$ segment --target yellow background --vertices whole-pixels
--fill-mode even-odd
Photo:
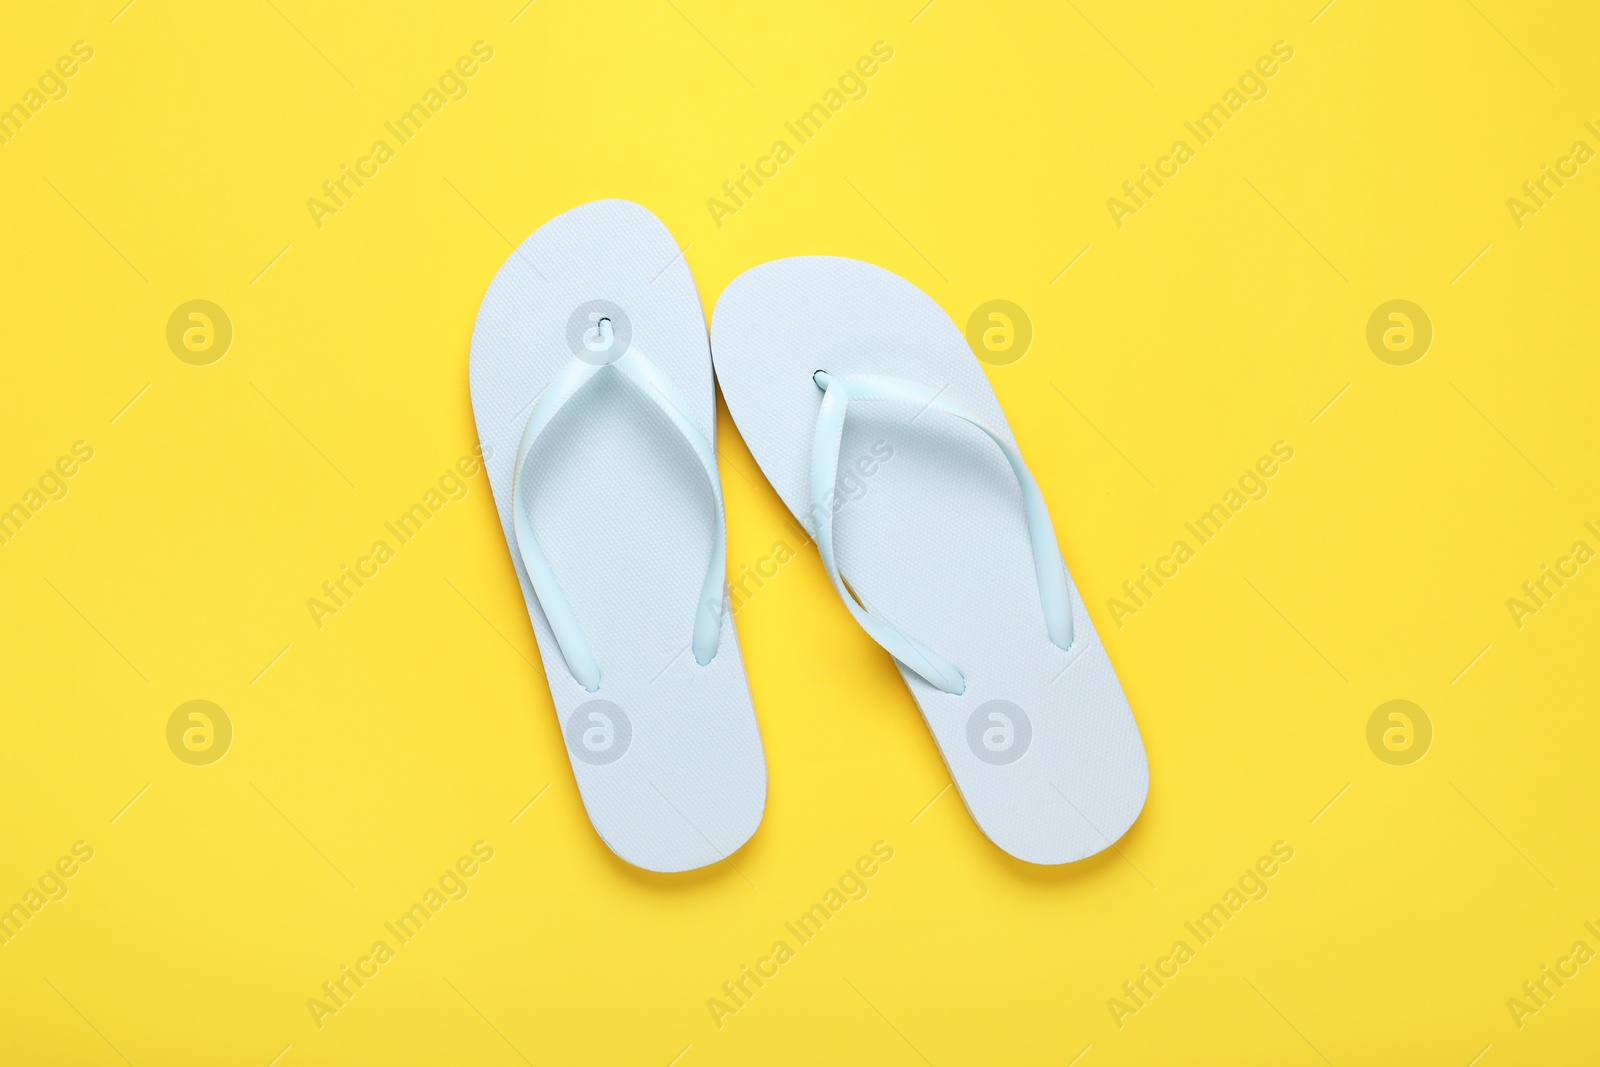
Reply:
[[[1600,175],[1591,163],[1519,230],[1505,202],[1600,122],[1596,13],[1586,4],[1304,2],[998,5],[945,0],[785,6],[688,0],[368,5],[100,1],[8,6],[0,49],[0,104],[17,100],[79,39],[96,54],[0,154],[6,254],[0,258],[0,506],[11,506],[79,439],[96,454],[0,553],[2,904],[17,900],[79,839],[96,854],[0,953],[6,1064],[1002,1063],[1553,1064],[1593,1057],[1600,1011],[1600,965],[1589,964],[1519,1030],[1505,1002],[1600,923],[1594,680],[1600,566],[1590,564],[1519,630],[1505,603],[1600,520],[1594,425]],[[737,614],[772,783],[764,825],[732,861],[683,877],[642,874],[609,855],[584,818],[487,486],[481,475],[320,631],[304,604],[474,444],[466,371],[472,317],[509,245],[573,204],[615,195],[646,204],[686,247],[706,309],[739,272],[781,255],[829,253],[882,263],[929,291],[959,325],[991,298],[1025,307],[1036,334],[1025,358],[987,371],[1053,508],[1065,553],[1129,694],[1149,750],[1152,787],[1144,814],[1116,850],[1059,870],[1012,862],[975,830],[890,660],[850,623],[808,546]],[[1103,605],[1279,439],[1296,457],[1144,610],[1117,629]],[[305,1005],[479,839],[496,849],[470,886],[320,1030]],[[706,1004],[878,840],[895,854],[854,902],[720,1030]],[[1281,39],[1295,57],[1145,208],[1117,229],[1105,203]],[[495,57],[344,209],[317,228],[305,204],[480,39]],[[717,228],[705,203],[881,39],[895,57],[759,194]],[[1106,1005],[1279,840],[1296,850],[1270,886],[1120,1029]],[[722,414],[731,570],[764,556],[795,528]],[[1410,367],[1380,363],[1364,340],[1372,309],[1397,297],[1426,309],[1433,348]],[[197,297],[225,308],[236,337],[219,363],[189,366],[166,346],[168,315]],[[222,706],[236,734],[221,762],[190,767],[167,748],[167,718],[191,698]],[[1391,767],[1367,747],[1368,716],[1397,697],[1424,708],[1436,735],[1420,763]]]

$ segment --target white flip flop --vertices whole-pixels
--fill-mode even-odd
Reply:
[[[649,211],[628,201],[608,200],[581,205],[547,222],[511,254],[489,286],[475,324],[469,359],[472,401],[490,482],[533,627],[583,803],[598,834],[621,859],[652,871],[682,871],[721,861],[748,840],[760,822],[767,794],[764,756],[726,591],[724,514],[715,451],[715,397],[702,307],[690,271],[669,232]]]
[[[1059,553],[1048,511],[1022,458],[988,381],[957,327],[931,298],[905,280],[872,264],[834,257],[798,257],[767,263],[736,278],[721,295],[713,315],[712,346],[716,373],[731,414],[758,464],[794,515],[812,535],[839,595],[861,626],[893,656],[932,730],[956,786],[978,826],[1001,850],[1030,863],[1060,865],[1110,848],[1138,818],[1149,787],[1145,750],[1125,695]]]

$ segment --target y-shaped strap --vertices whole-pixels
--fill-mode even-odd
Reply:
[[[694,451],[708,480],[714,504],[714,541],[696,612],[691,646],[698,664],[707,665],[718,650],[722,617],[726,551],[724,506],[714,448],[689,415],[687,403],[671,382],[635,346],[610,364],[597,364],[574,358],[536,401],[521,437],[514,468],[513,509],[517,549],[571,674],[589,693],[599,690],[601,672],[590,646],[534,535],[524,499],[523,484],[526,462],[538,437],[565,405],[607,365],[612,366],[660,409]]]
[[[816,428],[811,474],[812,517],[817,545],[829,577],[851,614],[867,633],[897,660],[942,692],[959,695],[965,691],[965,679],[957,668],[867,610],[847,589],[836,563],[833,540],[833,503],[846,411],[851,401],[894,401],[955,416],[978,428],[1002,450],[1021,489],[1047,633],[1051,643],[1064,650],[1073,644],[1073,621],[1064,568],[1047,508],[1037,485],[1017,450],[988,422],[964,406],[921,384],[886,376],[844,376],[818,371],[813,379],[824,392]]]

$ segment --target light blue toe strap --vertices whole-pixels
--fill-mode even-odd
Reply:
[[[629,381],[663,413],[695,453],[709,482],[714,506],[713,545],[695,615],[691,646],[698,664],[707,665],[718,651],[723,610],[726,552],[724,508],[714,447],[690,415],[687,403],[668,378],[634,346],[618,359],[602,365],[575,358],[567,364],[536,402],[524,428],[515,460],[512,503],[516,548],[571,674],[589,693],[599,690],[601,673],[591,647],[533,532],[524,495],[524,477],[529,456],[538,438],[564,406],[609,366]]]
[[[959,695],[965,691],[965,679],[957,668],[862,606],[846,586],[836,563],[833,534],[833,505],[844,425],[849,403],[856,401],[892,401],[955,416],[979,429],[1002,450],[1022,492],[1040,596],[1048,637],[1058,648],[1068,649],[1073,641],[1073,622],[1064,566],[1044,499],[1020,454],[1000,432],[980,416],[940,392],[917,383],[893,377],[864,375],[846,376],[817,371],[813,379],[824,392],[816,428],[811,473],[811,513],[817,545],[828,574],[845,605],[862,628],[898,661],[943,692]]]

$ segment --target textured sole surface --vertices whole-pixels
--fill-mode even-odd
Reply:
[[[726,857],[751,837],[765,809],[766,766],[731,612],[725,605],[718,653],[702,668],[689,650],[699,591],[712,550],[715,515],[709,488],[694,454],[661,413],[614,369],[604,369],[547,427],[529,458],[524,489],[533,528],[601,666],[600,691],[589,693],[573,679],[514,549],[511,482],[517,447],[533,402],[580,348],[594,302],[602,300],[631,332],[631,342],[675,384],[707,439],[715,442],[715,399],[703,314],[692,276],[669,232],[648,210],[627,201],[607,200],[576,207],[545,224],[514,251],[492,281],[477,317],[471,348],[471,395],[493,493],[535,633],[583,803],[599,835],[618,856],[641,868],[670,872],[700,867]]]
[[[864,605],[960,668],[968,682],[963,696],[944,694],[902,667],[965,803],[984,834],[1013,857],[1040,864],[1070,863],[1110,847],[1137,819],[1149,787],[1144,747],[1124,693],[1069,574],[1075,638],[1069,651],[1053,646],[1046,634],[1020,490],[1001,453],[981,432],[957,419],[892,403],[854,403],[846,421],[835,510],[835,544],[841,572]],[[993,391],[960,332],[934,300],[902,278],[872,264],[830,257],[799,257],[767,263],[738,277],[720,297],[713,317],[712,346],[718,379],[735,422],[758,463],[796,518],[811,531],[809,476],[814,430],[822,396],[812,372],[891,375],[924,384],[963,404],[1011,437]]]

